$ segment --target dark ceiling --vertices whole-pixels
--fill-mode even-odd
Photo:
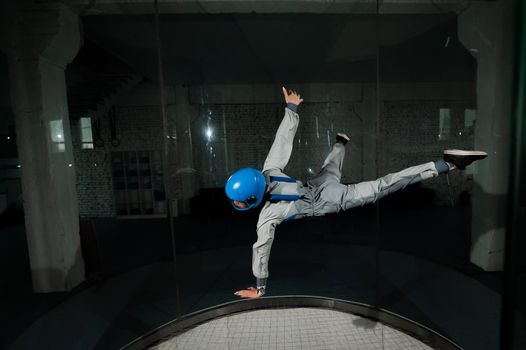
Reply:
[[[378,64],[381,81],[475,81],[476,61],[458,40],[456,15],[450,13],[437,15],[366,15],[308,14],[162,15],[160,24],[161,40],[165,78],[168,84],[259,83],[349,82],[375,81],[377,77],[376,70]],[[83,17],[84,35],[127,64],[139,74],[158,82],[157,41],[154,18],[150,15],[109,15]]]

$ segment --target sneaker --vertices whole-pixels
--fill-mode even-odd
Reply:
[[[343,144],[344,145],[348,142],[350,141],[350,137],[343,133],[337,133],[336,138],[336,142],[339,142]]]
[[[473,162],[487,157],[487,153],[482,151],[475,151],[459,150],[454,149],[450,150],[444,150],[443,158],[446,162],[451,163],[459,169],[463,170],[469,165]]]

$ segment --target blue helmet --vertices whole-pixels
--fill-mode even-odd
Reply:
[[[264,175],[258,170],[254,168],[242,168],[233,173],[226,182],[225,189],[226,194],[234,208],[241,211],[249,210],[258,206],[262,200],[266,190],[266,180]],[[234,201],[246,203],[244,207],[235,206]]]

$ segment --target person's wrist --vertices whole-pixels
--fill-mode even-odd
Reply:
[[[258,296],[263,296],[265,293],[266,288],[267,278],[257,278],[256,287],[257,292]]]
[[[296,112],[298,107],[298,104],[292,103],[293,102],[288,102],[287,104],[287,108],[293,111],[294,112]]]
[[[266,286],[267,278],[257,278],[256,281],[256,287],[264,287]]]
[[[266,287],[264,286],[259,286],[261,287],[257,287],[257,293],[259,297],[260,295],[260,297],[264,295],[265,295],[265,291]]]

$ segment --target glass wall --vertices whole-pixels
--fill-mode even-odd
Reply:
[[[52,2],[9,2],[2,3],[2,55],[0,59],[0,158],[0,245],[2,252],[1,349],[73,349],[117,349],[137,337],[178,316],[177,293],[165,181],[166,160],[163,135],[167,134],[163,122],[158,63],[158,37],[155,26],[154,1],[148,1],[120,6],[109,3],[101,5],[74,1]]]
[[[483,150],[489,154],[487,158],[470,166],[464,171],[456,170],[414,185],[379,202],[380,221],[379,274],[382,278],[379,287],[379,307],[406,316],[443,334],[467,349],[498,349],[504,249],[507,187],[509,174],[508,160],[511,83],[512,48],[507,38],[514,34],[506,22],[511,8],[505,2],[483,3],[471,2],[453,11],[437,6],[437,12],[413,14],[387,11],[379,16],[379,138],[378,167],[380,175],[410,166],[438,160],[446,149]],[[474,336],[473,329],[486,330]]]
[[[122,3],[63,1],[67,4],[34,4],[33,12],[47,13],[28,37],[21,34],[2,40],[0,100],[0,222],[3,275],[11,282],[3,291],[2,346],[9,349],[34,348],[37,341],[49,348],[116,349],[174,319],[210,307],[241,300],[234,292],[256,286],[255,273],[269,269],[265,297],[310,296],[337,299],[370,306],[374,311],[394,313],[439,333],[465,349],[502,349],[501,334],[505,252],[508,224],[512,130],[515,38],[514,1],[380,2],[338,1],[241,2],[148,1]],[[274,168],[284,184],[296,180],[299,197],[272,204],[277,209],[235,210],[225,195],[224,185],[232,173],[244,166],[262,170],[272,146],[281,165]],[[489,155],[464,170],[440,168],[444,149],[481,150]],[[389,348],[387,326],[369,321],[344,325],[369,330],[371,348]],[[4,22],[14,33],[26,33],[30,16],[15,5],[7,8],[20,23]],[[295,90],[303,100],[295,112],[285,101]],[[253,265],[256,259],[266,262],[261,271]],[[277,133],[289,127],[289,138]],[[20,41],[32,49],[20,49]]]
[[[112,12],[104,15],[87,15],[82,17],[84,44],[74,62],[68,66],[72,77],[76,76],[76,69],[92,68],[94,83],[89,73],[70,83],[74,91],[83,94],[85,85],[95,84],[107,90],[99,91],[98,110],[80,114],[77,125],[81,130],[86,117],[92,119],[85,122],[88,128],[91,123],[91,138],[88,132],[87,141],[94,147],[78,150],[77,163],[83,167],[76,173],[81,179],[78,186],[86,186],[79,193],[83,222],[94,241],[90,247],[90,262],[94,263],[95,276],[108,283],[109,303],[114,304],[112,319],[97,342],[96,348],[119,348],[135,338],[179,316],[178,286],[169,216],[170,165],[171,159],[167,157],[165,143],[172,140],[165,119],[165,102],[173,104],[173,97],[164,90],[159,74],[159,42],[157,32],[154,1],[148,1],[135,13]]]
[[[259,211],[241,213],[228,204],[224,194],[224,184],[232,172],[244,167],[262,168],[285,112],[285,101],[282,88],[297,90],[305,101],[298,108],[300,122],[293,142],[293,150],[284,170],[287,175],[304,182],[316,177],[336,140],[337,132],[349,133],[352,138],[342,170],[342,181],[357,182],[365,179],[372,166],[365,165],[369,144],[375,144],[374,128],[375,84],[377,63],[375,41],[376,17],[369,13],[359,17],[344,13],[290,15],[236,13],[227,15],[207,12],[199,15],[164,14],[160,16],[166,90],[174,93],[175,105],[167,105],[168,117],[175,125],[177,141],[171,144],[171,152],[175,157],[172,171],[174,219],[179,266],[185,277],[181,284],[184,311],[189,312],[232,300],[233,292],[256,283],[252,271],[252,246],[258,238],[256,230]],[[363,208],[354,212],[287,222],[277,229],[269,263],[272,276],[268,282],[269,295],[321,295],[375,304],[376,277],[375,240],[376,215],[374,208]],[[371,33],[368,39],[350,36],[357,28]],[[364,47],[356,47],[357,40]]]
[[[0,269],[5,281],[10,281],[2,290],[1,308],[8,314],[15,311],[11,300],[22,290],[26,291],[30,289],[31,280],[27,273],[23,274],[19,273],[29,268],[27,258],[27,245],[24,235],[22,199],[21,198],[20,166],[16,144],[16,134],[14,128],[14,114],[10,97],[9,80],[7,56],[2,53],[0,57],[0,114],[0,235],[1,241],[0,245],[2,261]],[[1,346],[5,340],[9,341],[16,334],[13,328],[26,327],[30,321],[26,319],[13,322],[10,327],[6,327],[3,332]]]
[[[523,233],[526,227],[526,190],[522,180],[526,172],[525,139],[526,132],[525,127],[526,116],[524,108],[525,74],[524,58],[526,53],[526,27],[520,19],[524,18],[526,11],[524,4],[520,3],[516,8],[516,17],[519,21],[518,32],[516,39],[517,47],[515,48],[516,56],[515,68],[516,80],[514,86],[514,96],[516,96],[514,103],[514,111],[511,154],[510,199],[510,209],[508,213],[508,232],[506,242],[506,252],[505,287],[503,293],[503,307],[502,348],[521,349],[526,345],[525,321],[526,309],[523,298],[525,287],[525,275],[526,259],[522,253],[526,247],[526,243]]]

